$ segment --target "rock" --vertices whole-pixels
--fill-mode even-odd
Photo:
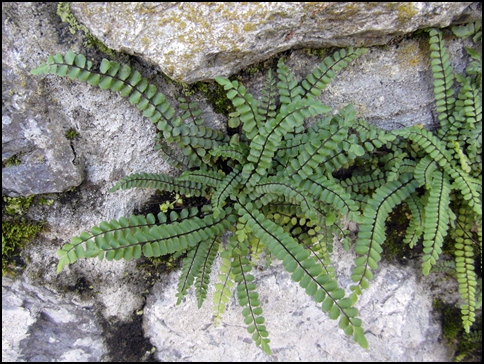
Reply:
[[[42,20],[34,16],[43,6],[20,7],[12,5],[2,4],[3,24],[2,59],[2,164],[15,155],[16,163],[7,163],[7,167],[2,169],[2,192],[9,196],[25,196],[35,194],[60,192],[77,186],[83,181],[84,173],[82,163],[78,160],[65,134],[70,125],[62,113],[56,114],[53,109],[56,102],[52,99],[40,97],[38,82],[29,75],[29,65],[33,65],[32,59],[46,43],[32,36],[31,31],[42,29]],[[59,36],[47,27],[44,31],[45,39],[57,42]],[[50,50],[55,51],[55,47],[47,46]],[[46,112],[49,108],[51,113]],[[27,26],[26,21],[30,21]]]
[[[22,361],[33,362],[57,361],[78,362],[99,361],[106,351],[103,340],[101,328],[96,317],[96,312],[81,304],[61,299],[54,293],[44,288],[33,286],[19,280],[13,281],[7,278],[2,277],[2,362],[7,361],[17,362]]]
[[[13,121],[6,114],[2,118],[2,154],[19,156],[20,164],[2,169],[2,188],[4,193],[9,196],[25,196],[46,193],[62,192],[70,188],[78,186],[83,180],[83,173],[82,166],[74,163],[75,157],[70,145],[58,123],[39,122],[33,118],[22,120]],[[23,136],[22,140],[15,139]]]
[[[102,361],[139,361],[148,359],[152,341],[160,360],[191,360],[226,357],[233,350],[232,357],[247,360],[246,353],[252,353],[254,359],[349,360],[449,360],[439,341],[443,337],[431,312],[431,295],[422,287],[428,287],[410,269],[382,264],[374,281],[358,303],[372,349],[361,352],[310,299],[298,294],[300,290],[278,266],[259,274],[260,291],[268,301],[263,303],[275,355],[268,358],[254,346],[243,324],[238,306],[232,301],[220,327],[213,329],[210,296],[200,312],[190,295],[181,306],[174,306],[177,273],[166,275],[155,271],[149,276],[141,267],[143,261],[115,262],[80,260],[58,275],[55,271],[58,260],[55,251],[72,237],[103,221],[130,215],[137,209],[156,209],[161,201],[152,199],[153,191],[137,189],[108,193],[109,188],[123,176],[135,172],[176,173],[154,149],[155,127],[124,99],[109,91],[54,76],[35,77],[28,73],[50,55],[74,50],[97,62],[103,57],[130,64],[157,86],[176,107],[180,89],[140,58],[113,54],[109,56],[84,46],[82,34],[73,35],[57,15],[55,3],[3,3],[2,68],[3,123],[2,160],[18,155],[22,162],[18,167],[3,168],[2,191],[8,194],[45,193],[79,186],[73,190],[49,196],[53,205],[35,205],[28,212],[28,218],[45,221],[48,228],[23,250],[21,256],[28,264],[15,283],[3,281],[2,361]],[[335,109],[353,102],[359,116],[386,128],[417,123],[428,125],[432,122],[433,99],[426,40],[412,37],[381,47],[372,47],[367,54],[342,72],[320,98]],[[247,57],[237,52],[238,63],[230,68],[232,72],[258,56],[267,57],[273,52],[295,46],[295,41],[308,38],[297,30],[295,34],[285,39],[294,28],[283,28],[282,42],[275,42],[263,52],[257,43]],[[300,49],[281,54],[299,79],[323,60],[313,53]],[[277,56],[258,65],[262,72],[244,72],[240,79],[257,98],[269,66],[274,65]],[[191,97],[200,103],[203,114],[212,126],[222,128],[225,117],[215,113],[203,94],[198,92]],[[456,70],[462,70],[466,61],[460,41],[449,41],[451,61]],[[203,69],[222,70],[222,63],[233,61],[231,53],[213,49],[214,68],[207,66],[211,59],[201,59]],[[459,11],[429,18],[448,25]],[[274,11],[274,28],[293,24]],[[25,184],[22,190],[7,186],[5,177]],[[83,292],[69,290],[80,283],[94,287]],[[49,180],[54,170],[58,177],[40,188],[37,179]],[[71,141],[66,138],[65,132],[73,128],[79,135]],[[466,4],[441,3],[441,8],[462,7]],[[37,156],[44,159],[41,171],[38,164],[30,163]],[[166,11],[178,10],[178,3],[168,3]],[[369,32],[349,38],[362,42]],[[180,327],[174,315],[178,315],[187,328]],[[223,7],[249,5],[219,3]],[[386,40],[383,30],[375,39]],[[412,7],[432,8],[434,3]],[[200,357],[200,353],[209,351],[212,356]],[[285,8],[300,5],[278,3]],[[144,321],[144,333],[140,326],[141,314]],[[153,290],[148,290],[155,281],[160,281]],[[184,3],[187,8],[195,5]]]
[[[150,121],[142,117],[141,113],[118,95],[84,84],[53,76],[35,77],[30,74],[30,70],[46,60],[49,55],[66,52],[70,47],[89,56],[89,51],[83,49],[81,37],[73,37],[55,14],[55,5],[38,4],[3,4],[2,9],[5,17],[2,49],[3,61],[2,74],[4,107],[2,117],[2,163],[15,154],[20,158],[20,165],[2,168],[2,190],[6,195],[11,196],[61,192],[79,185],[83,182],[90,184],[106,184],[105,191],[123,176],[131,172],[150,171],[160,171],[159,166],[167,166],[155,149],[155,129]],[[74,129],[77,135],[73,140],[67,140],[66,131]],[[159,87],[164,92],[167,87]]]
[[[363,349],[338,328],[338,321],[332,321],[321,309],[321,304],[317,304],[293,281],[280,263],[276,263],[264,271],[253,270],[265,321],[269,334],[272,355],[268,356],[254,344],[243,320],[242,309],[233,295],[219,326],[214,328],[212,291],[211,289],[201,309],[197,309],[197,300],[193,292],[189,293],[180,305],[176,306],[176,289],[179,273],[173,273],[155,285],[144,309],[144,328],[152,343],[157,349],[157,359],[163,362],[176,361],[250,362],[265,361],[311,362],[316,361],[357,362],[365,361],[378,362],[450,361],[451,354],[441,340],[441,328],[438,318],[432,315],[432,292],[417,279],[414,268],[409,267],[403,268],[382,264],[368,290],[364,291],[357,305],[370,349]],[[353,256],[344,251],[335,255],[334,260],[342,271],[340,279],[348,286],[352,283],[349,279]],[[218,267],[212,271],[211,282],[217,283]]]
[[[171,78],[188,83],[212,79],[216,76],[230,76],[245,67],[291,48],[309,47],[316,48],[378,45],[385,44],[395,37],[429,27],[445,27],[461,19],[471,2],[363,3],[333,2],[307,3],[285,3],[281,2],[261,3],[196,3],[180,2],[158,3],[137,3],[82,2],[72,3],[71,8],[77,19],[87,27],[92,34],[112,49],[141,56],[156,65]],[[472,18],[483,18],[479,10],[472,12]]]

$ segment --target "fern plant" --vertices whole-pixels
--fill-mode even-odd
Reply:
[[[418,236],[414,231],[423,236],[423,257],[422,266],[423,274],[427,275],[435,264],[442,250],[444,239],[448,235],[454,246],[456,276],[459,284],[459,292],[463,302],[461,306],[462,320],[465,331],[469,334],[471,325],[475,322],[475,310],[481,307],[482,298],[481,287],[476,286],[481,282],[476,273],[477,266],[482,266],[482,87],[481,54],[470,48],[466,49],[472,60],[468,67],[466,75],[454,74],[441,32],[433,28],[429,33],[431,67],[434,80],[434,91],[440,128],[433,133],[418,126],[393,132],[397,135],[411,142],[407,147],[409,159],[414,163],[414,178],[425,191],[419,196],[414,193],[413,199],[418,202],[412,205],[414,221],[418,218],[421,223],[414,223],[417,227],[406,240],[411,241]],[[456,96],[455,80],[461,86]],[[455,28],[455,34],[462,34],[462,28]],[[480,32],[480,25],[476,24],[474,29],[476,33]]]
[[[270,354],[269,338],[254,276],[251,272],[253,264],[263,253],[269,260],[277,258],[292,277],[332,320],[339,320],[339,327],[364,348],[368,346],[355,303],[372,278],[380,260],[385,238],[385,221],[394,206],[406,202],[412,214],[405,241],[414,247],[423,237],[423,273],[427,274],[438,258],[450,225],[456,226],[456,262],[461,294],[466,303],[462,308],[467,314],[464,325],[470,325],[474,321],[475,299],[474,261],[479,254],[482,241],[478,219],[481,215],[481,162],[470,162],[480,154],[481,145],[468,142],[481,136],[479,92],[473,79],[462,76],[462,89],[457,100],[452,101],[450,74],[444,46],[437,31],[431,31],[431,41],[432,59],[438,109],[442,126],[436,135],[422,128],[408,128],[388,133],[356,117],[351,105],[336,112],[316,99],[341,69],[365,53],[367,49],[342,49],[327,57],[304,79],[298,82],[283,60],[279,60],[275,74],[269,70],[260,100],[256,100],[241,83],[220,77],[214,79],[223,87],[235,110],[229,115],[228,124],[234,135],[207,127],[196,104],[183,100],[178,114],[165,97],[138,72],[125,65],[103,59],[98,69],[82,55],[71,53],[49,57],[46,63],[32,70],[33,74],[56,74],[118,92],[125,97],[156,125],[158,146],[169,162],[183,171],[178,176],[140,172],[123,177],[110,191],[136,187],[151,188],[197,198],[204,203],[197,207],[106,221],[75,237],[56,252],[60,256],[58,271],[82,258],[117,260],[185,253],[177,295],[179,304],[193,285],[200,307],[206,298],[212,266],[218,253],[221,260],[219,282],[215,283],[214,306],[215,321],[219,322],[233,292],[242,308],[243,319],[256,345]],[[349,296],[339,284],[331,260],[334,236],[347,249],[353,248],[358,255],[351,278],[355,283]],[[357,223],[359,227],[356,243],[351,240],[347,220]],[[232,232],[226,242],[221,241],[225,231]],[[472,131],[462,128],[464,124],[473,126]],[[474,103],[474,110],[469,109],[470,100]]]

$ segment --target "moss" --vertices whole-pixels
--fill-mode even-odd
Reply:
[[[391,262],[396,262],[400,264],[405,265],[418,256],[421,251],[420,245],[418,245],[412,250],[409,245],[403,242],[408,224],[409,224],[410,212],[406,204],[401,204],[396,206],[389,215],[386,221],[386,238],[383,251],[381,254],[384,259]]]
[[[310,48],[306,48],[302,50],[309,56],[316,56],[322,59],[326,56],[326,49],[321,49],[323,48],[318,49]]]
[[[470,333],[465,333],[465,332],[462,326],[461,315],[461,310],[453,304],[446,303],[439,299],[435,299],[433,302],[433,307],[440,317],[443,333],[442,335],[445,341],[445,343],[454,353],[453,361],[458,362],[464,361],[467,362],[481,361],[482,357],[482,316],[479,316],[471,329]]]
[[[262,72],[267,70],[267,68],[266,61],[263,61],[250,65],[242,70],[241,69],[241,73],[245,73],[244,72],[250,75],[251,75]]]
[[[39,232],[43,230],[45,224],[38,222],[31,222],[25,219],[15,219],[8,221],[4,221],[2,218],[2,276],[9,274],[15,274],[15,268],[21,266],[20,253],[27,243],[35,238]]]
[[[67,139],[72,140],[79,136],[79,134],[75,129],[71,128],[66,131],[65,135]]]
[[[232,103],[228,98],[225,91],[222,86],[214,82],[208,87],[204,93],[208,101],[212,106],[215,112],[221,114],[228,116],[231,113],[235,111],[235,109]]]
[[[115,56],[115,51],[111,49],[106,46],[98,39],[92,35],[86,27],[78,22],[74,15],[71,11],[69,2],[59,2],[57,8],[56,14],[60,17],[62,21],[68,24],[71,34],[75,34],[79,31],[83,32],[86,38],[85,46],[98,48],[102,52],[111,56]]]
[[[27,197],[11,197],[3,196],[2,203],[2,276],[8,274],[15,275],[16,270],[24,264],[20,258],[20,254],[25,245],[36,237],[38,233],[44,229],[45,223],[32,221],[24,217],[25,214],[32,204],[35,196],[32,195]]]
[[[226,93],[222,86],[217,83],[213,82],[206,83],[204,82],[198,82],[191,84],[186,84],[178,81],[170,80],[170,82],[182,88],[182,92],[186,97],[190,97],[199,92],[203,94],[212,107],[215,112],[221,114],[228,116],[228,114],[235,111],[234,107],[230,100],[227,98]]]
[[[9,158],[4,162],[2,162],[2,168],[6,167],[17,166],[21,164],[21,161],[17,154],[15,154]]]
[[[27,210],[28,210],[31,205],[34,195],[26,197],[11,197],[3,196],[2,211],[7,213],[5,214],[12,216],[17,215],[21,215]],[[2,215],[3,217],[3,212]]]

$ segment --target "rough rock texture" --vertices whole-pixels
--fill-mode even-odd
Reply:
[[[177,80],[189,83],[234,74],[244,67],[291,48],[312,47],[316,48],[358,46],[385,44],[394,37],[428,27],[445,27],[463,18],[463,13],[472,2],[392,2],[388,3],[328,2],[309,3],[305,2],[233,3],[194,3],[182,2],[152,3],[80,2],[71,4],[73,13],[94,35],[110,48],[141,56],[159,66],[164,73]]]
[[[74,164],[75,157],[70,145],[58,123],[48,123],[31,118],[16,120],[14,112],[14,119],[5,114],[2,118],[2,147],[2,160],[7,159],[14,155],[21,154],[21,164],[12,166],[2,173],[2,186],[5,193],[11,196],[19,195],[24,196],[35,194],[61,192],[72,187],[78,186],[83,181],[83,173],[82,166]]]
[[[162,362],[177,361],[212,361],[245,362],[264,361],[309,362],[313,361],[354,362],[391,362],[448,361],[451,354],[440,339],[441,329],[438,318],[431,314],[432,300],[429,294],[428,282],[419,282],[414,269],[410,267],[396,269],[382,263],[375,278],[360,299],[358,306],[369,345],[369,350],[362,349],[338,328],[338,322],[330,320],[317,304],[296,284],[291,279],[280,263],[266,270],[252,270],[255,276],[266,326],[271,340],[270,344],[273,354],[269,357],[259,349],[254,351],[254,344],[243,321],[242,310],[233,296],[219,326],[214,327],[212,319],[213,305],[211,291],[201,309],[197,310],[197,300],[194,293],[188,295],[180,305],[176,306],[176,283],[180,273],[174,273],[154,286],[144,310],[144,325],[146,333],[157,348],[157,358]],[[340,278],[344,285],[350,285],[349,276],[353,258],[343,251],[335,254],[336,269],[342,274]],[[210,281],[218,282],[217,275],[213,274]]]
[[[107,56],[84,46],[82,34],[73,35],[56,14],[56,3],[17,3],[2,3],[2,161],[16,154],[22,163],[17,167],[2,168],[2,191],[11,195],[53,192],[81,184],[73,191],[43,196],[52,201],[52,205],[35,205],[28,213],[29,218],[45,221],[49,228],[23,250],[21,257],[28,264],[15,283],[3,280],[4,305],[2,309],[2,360],[80,361],[84,360],[135,361],[151,359],[151,339],[160,360],[196,360],[203,350],[206,354],[204,360],[216,360],[222,351],[209,342],[211,337],[228,353],[234,346],[234,360],[247,359],[237,354],[243,350],[262,360],[302,359],[311,361],[354,360],[355,346],[333,326],[308,298],[295,296],[297,285],[291,284],[279,268],[261,272],[260,283],[269,299],[263,302],[275,356],[267,359],[255,349],[242,323],[239,308],[230,306],[219,329],[212,328],[210,298],[199,312],[190,295],[181,306],[173,307],[177,273],[167,276],[158,269],[140,267],[147,261],[115,262],[80,260],[57,276],[55,251],[73,236],[104,220],[126,216],[145,206],[153,192],[140,189],[108,193],[108,189],[123,175],[138,171],[175,173],[154,150],[154,126],[125,100],[109,91],[54,76],[33,77],[28,72],[51,55],[71,50],[85,54],[96,62]],[[353,102],[359,116],[386,128],[417,123],[431,125],[433,104],[426,38],[412,37],[381,47],[372,47],[367,54],[342,72],[321,96],[322,101],[336,108]],[[441,334],[431,315],[429,281],[421,281],[408,268],[382,266],[370,288],[378,293],[365,292],[360,307],[366,318],[372,352],[361,353],[363,360],[413,360],[434,361],[450,359],[439,342]],[[180,89],[165,80],[158,71],[139,58],[113,54],[110,59],[130,64],[156,85],[176,107]],[[322,59],[304,49],[283,53],[298,78],[306,75]],[[278,60],[274,58],[259,64],[255,72],[245,71],[240,79],[257,98],[268,68]],[[200,102],[204,115],[212,125],[220,127],[225,117],[215,113],[203,94],[195,93],[194,99]],[[466,61],[461,41],[448,40],[452,64],[458,72]],[[52,171],[60,171],[63,166],[60,180],[47,184],[40,190],[38,180],[52,181]],[[189,331],[174,325],[175,315],[191,326]],[[65,137],[65,132],[72,127],[79,135],[71,141]],[[6,187],[6,177],[26,184]],[[167,339],[162,319],[173,330]],[[44,160],[39,164],[27,163],[36,156]],[[156,208],[161,201],[151,200],[148,208]],[[450,13],[441,24],[448,24],[454,16]],[[82,320],[89,325],[89,330],[83,331]],[[270,53],[259,52],[259,56],[266,58]],[[274,23],[281,23],[276,13]],[[140,326],[143,317],[145,332]],[[288,326],[298,330],[287,331]],[[374,305],[376,314],[371,314]]]
[[[101,329],[96,318],[96,313],[76,302],[59,299],[58,295],[44,288],[32,285],[18,280],[14,282],[6,278],[2,278],[2,362],[16,362],[20,361],[35,362],[42,362],[51,361],[55,357],[57,361],[78,362],[99,361],[102,355],[106,352]]]
[[[2,191],[10,196],[60,192],[79,185],[83,181],[96,184],[110,183],[133,171],[155,171],[166,164],[154,150],[154,126],[127,102],[116,95],[81,83],[47,77],[31,77],[30,70],[45,60],[50,54],[63,53],[70,49],[82,51],[82,39],[71,35],[66,27],[55,14],[55,4],[49,5],[38,3],[27,5],[3,4],[2,81],[2,163],[15,154],[22,163],[2,169]],[[65,134],[69,129],[74,129],[79,135],[73,140],[68,140]],[[118,205],[113,213],[117,214],[121,212]],[[41,17],[49,11],[48,16]]]

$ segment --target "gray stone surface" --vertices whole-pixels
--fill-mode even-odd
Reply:
[[[2,191],[9,196],[62,192],[78,185],[82,182],[100,185],[106,184],[105,191],[117,180],[128,173],[142,171],[153,172],[168,167],[155,150],[155,129],[150,121],[142,117],[141,113],[120,97],[109,91],[104,91],[86,84],[56,77],[35,77],[30,74],[30,70],[46,60],[49,55],[66,52],[70,49],[100,58],[90,50],[83,48],[81,37],[72,35],[55,13],[56,5],[39,3],[21,4],[2,4],[4,20],[2,50],[2,92],[4,103],[2,114],[2,162],[14,154],[21,160],[21,165],[2,168]],[[72,142],[66,138],[65,133],[72,128],[79,134]]]
[[[18,168],[2,168],[2,175],[19,182],[15,191],[2,183],[2,190],[8,194],[46,193],[70,188],[82,182],[74,191],[44,196],[53,201],[52,205],[38,205],[31,208],[28,218],[45,221],[49,228],[23,250],[21,257],[28,264],[15,283],[3,281],[2,334],[2,360],[22,361],[147,360],[151,355],[135,350],[150,350],[149,339],[156,349],[158,360],[217,360],[228,353],[236,360],[246,359],[243,353],[252,353],[254,360],[291,360],[328,361],[359,360],[357,349],[311,301],[295,294],[301,290],[278,268],[260,272],[259,283],[268,300],[263,302],[274,353],[269,359],[255,349],[243,325],[239,309],[233,301],[220,327],[213,329],[210,296],[200,312],[191,295],[181,306],[173,307],[177,273],[166,275],[143,269],[140,262],[100,262],[96,260],[80,260],[59,275],[55,273],[57,261],[55,251],[73,236],[103,221],[128,215],[145,205],[153,192],[140,189],[108,193],[108,189],[120,178],[129,173],[141,171],[175,173],[154,150],[154,126],[125,100],[109,91],[54,76],[32,77],[29,70],[45,61],[47,56],[72,50],[98,62],[105,55],[85,46],[81,34],[73,35],[55,13],[56,3],[2,3],[2,98],[2,161],[15,154],[23,161]],[[359,116],[386,128],[417,123],[431,125],[433,104],[426,39],[413,37],[380,47],[372,47],[368,53],[340,74],[320,98],[335,109],[353,102]],[[367,323],[368,337],[373,350],[360,352],[363,360],[439,361],[449,358],[442,347],[439,328],[430,312],[431,293],[422,289],[430,285],[407,268],[382,266],[370,288],[362,297],[360,309]],[[172,101],[181,90],[165,80],[156,69],[139,58],[113,55],[115,60],[129,63],[151,81]],[[287,62],[298,78],[306,75],[321,59],[305,50],[285,52]],[[265,71],[256,73],[244,72],[241,77],[247,88],[257,96],[265,77]],[[201,102],[202,109],[210,124],[220,128],[224,118],[214,112],[201,93],[195,93],[194,99]],[[466,59],[461,49],[462,42],[449,42],[453,66],[460,71]],[[49,181],[40,192],[33,182],[20,191],[19,186],[29,180]],[[74,128],[80,135],[70,142],[65,137],[65,131]],[[143,314],[145,340],[141,328],[131,324],[138,321]],[[33,163],[36,157],[44,161],[40,175],[36,170],[40,165]],[[51,171],[63,172],[54,180],[48,178]],[[349,268],[341,258],[342,278]],[[448,24],[454,16],[450,14],[440,25]],[[283,47],[294,46],[290,36]],[[88,323],[89,331],[82,331],[82,322]],[[189,328],[180,327],[175,315]],[[263,59],[270,54],[259,51]],[[122,350],[137,352],[130,356]],[[262,65],[270,66],[275,58]],[[213,56],[221,62],[226,58]],[[443,291],[455,292],[454,287]],[[156,281],[160,282],[150,291]]]
[[[17,362],[21,361],[32,362],[58,361],[69,362],[78,362],[99,361],[106,352],[102,331],[92,307],[59,298],[57,294],[42,287],[34,286],[19,280],[13,281],[7,278],[2,277],[2,362]]]
[[[243,3],[239,2],[209,3],[170,2],[165,3],[78,2],[72,4],[72,11],[83,24],[106,45],[117,50],[141,56],[159,66],[164,73],[177,80],[189,83],[201,80],[212,79],[216,76],[229,76],[249,65],[291,48],[306,47],[318,48],[375,45],[385,44],[395,37],[427,27],[445,27],[460,19],[471,2],[391,2],[387,3],[347,2],[320,2],[316,3],[294,2]],[[473,16],[478,17],[477,11]]]
[[[357,305],[370,349],[363,349],[338,328],[338,321],[330,320],[317,304],[292,280],[281,264],[276,263],[267,270],[252,270],[255,276],[266,326],[269,333],[272,356],[267,356],[261,349],[256,349],[243,321],[242,310],[233,296],[219,326],[213,327],[212,289],[201,309],[197,309],[197,300],[193,292],[186,297],[180,305],[176,306],[176,285],[179,273],[174,273],[154,286],[144,309],[144,325],[146,333],[157,350],[157,358],[162,362],[177,361],[197,362],[206,360],[236,362],[270,361],[309,362],[313,361],[354,362],[396,362],[451,361],[451,354],[441,340],[441,329],[438,317],[432,316],[432,294],[427,282],[419,282],[413,267],[399,268],[382,264],[368,290],[364,291]],[[333,257],[344,286],[351,284],[349,279],[353,257],[345,251],[338,251]],[[214,269],[210,282],[217,282],[218,269]]]
[[[20,125],[11,125],[15,122],[7,115],[3,115],[2,120],[2,154],[13,155],[20,155],[21,164],[11,166],[2,170],[2,188],[5,194],[12,196],[26,196],[36,194],[62,192],[67,189],[78,186],[83,181],[83,170],[81,165],[74,163],[75,155],[62,129],[57,128],[58,123],[47,123],[31,118],[20,121]]]

